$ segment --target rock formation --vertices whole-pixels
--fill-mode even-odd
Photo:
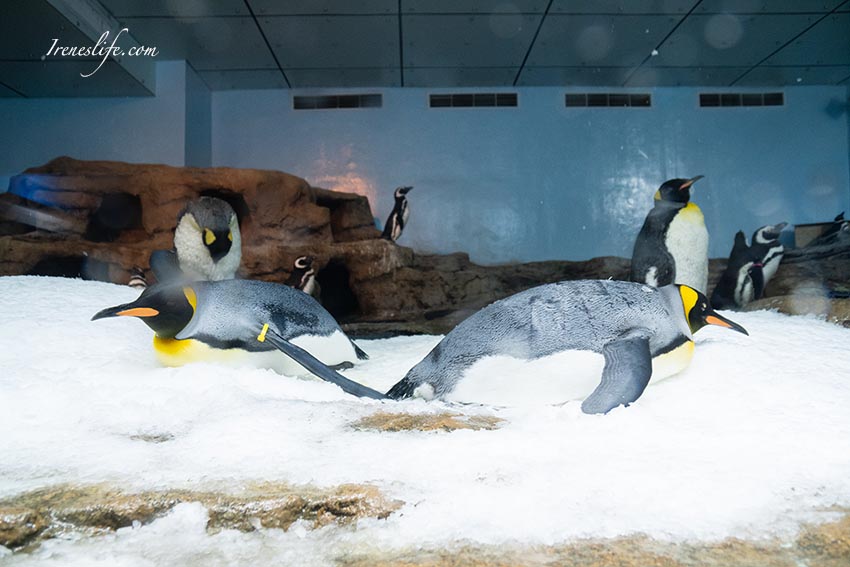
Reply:
[[[74,276],[126,284],[135,265],[148,270],[151,251],[171,248],[177,216],[187,202],[201,196],[215,196],[228,201],[239,215],[243,245],[242,277],[280,282],[286,281],[295,258],[305,254],[314,256],[324,306],[354,334],[446,332],[471,312],[497,299],[543,283],[580,278],[626,279],[630,260],[616,257],[602,257],[580,262],[554,261],[484,267],[471,262],[466,254],[426,255],[381,239],[366,197],[315,188],[299,177],[277,171],[225,168],[196,168],[100,161],[83,161],[62,157],[13,177],[7,194],[0,194],[0,275],[34,274]],[[800,262],[787,273],[804,280],[826,275],[830,285],[847,280],[847,259],[836,265],[829,258]],[[786,272],[784,263],[767,294],[780,294],[799,287],[783,277]],[[725,260],[710,261],[710,289],[725,267]]]

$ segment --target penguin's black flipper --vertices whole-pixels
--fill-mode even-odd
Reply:
[[[630,336],[607,343],[602,350],[605,361],[601,382],[594,391],[581,405],[582,411],[589,414],[604,414],[620,405],[627,406],[639,398],[648,384],[652,373],[652,359],[647,336]]]
[[[765,287],[763,265],[759,263],[752,266],[749,270],[749,274],[753,285],[754,295],[754,299],[762,299]]]
[[[156,250],[151,254],[150,261],[151,268],[158,282],[162,283],[176,281],[183,278],[183,273],[180,268],[177,257],[176,252],[172,250]]]
[[[275,331],[268,329],[264,339],[282,352],[303,366],[319,378],[337,385],[345,392],[360,397],[365,397],[375,399],[388,399],[384,394],[348,379],[338,373],[317,359],[305,350],[295,345],[278,335]]]

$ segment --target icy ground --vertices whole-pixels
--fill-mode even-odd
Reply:
[[[96,311],[137,297],[129,287],[54,278],[0,277],[0,498],[51,485],[106,482],[132,490],[172,488],[217,489],[257,480],[330,487],[345,483],[369,483],[407,504],[386,520],[363,520],[355,527],[205,533],[205,511],[200,504],[181,504],[170,515],[151,524],[81,541],[50,540],[32,554],[13,554],[0,547],[0,563],[86,564],[93,557],[105,564],[224,564],[240,562],[322,565],[341,554],[377,548],[443,547],[460,540],[477,544],[553,544],[581,537],[644,533],[659,539],[713,540],[733,535],[742,538],[791,537],[799,522],[833,518],[828,507],[850,503],[850,331],[816,319],[761,312],[729,315],[748,329],[751,337],[709,327],[698,334],[694,361],[685,372],[649,388],[635,405],[600,416],[582,415],[579,402],[531,408],[495,408],[416,401],[379,402],[353,398],[322,382],[280,376],[271,371],[200,364],[174,369],[159,368],[152,354],[151,331],[140,321],[123,318],[89,322]],[[376,412],[436,413],[448,410],[462,413],[494,415],[506,420],[498,431],[396,432],[355,431],[350,423]],[[420,336],[358,342],[372,358],[346,375],[385,391],[437,343],[440,337]],[[162,443],[144,442],[138,435],[174,437]]]

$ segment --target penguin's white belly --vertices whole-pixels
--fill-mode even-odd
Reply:
[[[784,254],[784,247],[781,247],[777,250],[775,249],[770,252],[764,262],[763,271],[764,284],[766,288],[768,282],[772,279],[778,269]]]
[[[704,293],[706,292],[708,272],[708,234],[701,211],[696,205],[690,203],[673,218],[668,228],[665,242],[668,252],[674,257],[676,273],[675,283],[688,285]]]
[[[272,369],[279,373],[290,376],[310,375],[309,371],[283,353],[277,350],[254,352],[238,349],[215,349],[198,340],[191,339],[183,340],[154,338],[154,346],[158,360],[165,366],[180,366],[194,362],[205,362],[221,364],[236,367],[267,368]],[[302,348],[324,363],[331,366],[346,362],[357,363],[357,356],[349,339],[340,331],[336,331],[331,335],[326,337],[311,335],[303,335],[289,341]]]
[[[445,396],[445,400],[464,403],[477,403],[498,406],[522,406],[556,404],[572,400],[582,400],[588,397],[600,383],[604,364],[603,354],[585,350],[568,350],[538,359],[529,361],[506,356],[495,356],[483,358],[475,362],[465,373],[452,392]],[[681,371],[689,364],[693,351],[693,342],[688,341],[676,349],[652,360],[653,369],[650,385]]]

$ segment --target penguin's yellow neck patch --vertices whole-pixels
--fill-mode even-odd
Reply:
[[[196,294],[192,288],[187,286],[183,288],[184,295],[192,308],[193,312],[196,310],[197,304],[197,298]]]
[[[679,288],[679,292],[682,299],[684,310],[687,318],[698,301],[698,295],[695,290],[685,285],[681,285]]]
[[[687,220],[691,222],[704,222],[704,216],[700,209],[694,202],[689,202],[678,214]]]
[[[198,340],[190,339],[181,340],[177,339],[165,339],[155,335],[153,340],[154,350],[159,361],[163,366],[176,367],[195,362],[218,362],[223,363],[236,362],[249,353],[240,349],[215,349]]]

